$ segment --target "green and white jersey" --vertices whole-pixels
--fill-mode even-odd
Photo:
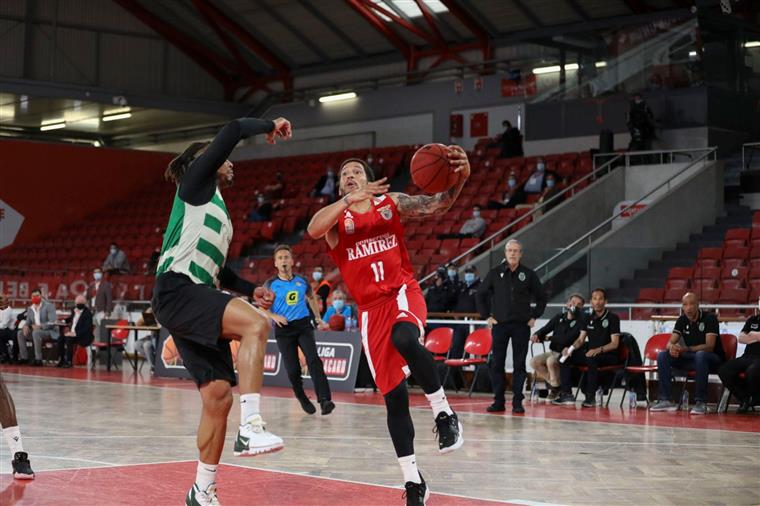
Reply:
[[[157,271],[157,275],[170,271],[187,275],[196,283],[219,287],[218,275],[224,265],[231,240],[233,231],[230,216],[218,187],[210,201],[202,205],[194,206],[182,200],[178,190],[175,196],[163,243]]]

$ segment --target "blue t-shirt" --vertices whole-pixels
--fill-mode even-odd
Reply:
[[[334,306],[330,305],[325,314],[323,318],[324,322],[329,322],[330,317],[337,313]],[[345,318],[348,318],[352,316],[352,310],[350,305],[345,305],[340,314]]]
[[[293,321],[312,316],[305,297],[311,292],[310,286],[305,278],[299,275],[294,275],[291,280],[284,280],[278,277],[273,278],[267,281],[266,286],[275,293],[275,300],[270,310],[275,314],[284,316],[289,321]]]

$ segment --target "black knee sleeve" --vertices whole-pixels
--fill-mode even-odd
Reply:
[[[384,396],[387,412],[387,422],[388,428],[397,456],[401,457],[414,454],[414,449],[413,441],[415,433],[413,424],[409,409],[409,402],[406,382],[402,382],[390,392]]]
[[[426,394],[433,393],[441,388],[441,384],[432,355],[419,343],[420,329],[410,322],[400,322],[393,325],[391,333],[391,339],[394,346],[406,361],[409,366],[411,372]]]

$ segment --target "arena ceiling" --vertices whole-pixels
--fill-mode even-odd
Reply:
[[[130,121],[104,121],[111,111],[122,106],[110,90],[53,81],[0,79],[0,135],[61,139],[75,131],[83,141],[96,143],[139,132],[166,132],[192,125],[216,124],[247,111],[256,96],[286,98],[302,79],[332,72],[355,71],[387,64],[402,65],[408,71],[427,71],[440,67],[475,64],[494,59],[494,50],[523,42],[578,52],[591,50],[600,31],[691,13],[693,5],[719,12],[719,0],[77,0],[82,13],[66,16],[67,0],[11,0],[0,3],[0,23],[12,30],[13,24],[26,26],[25,34],[35,27],[96,32],[99,41],[111,36],[138,36],[147,44],[155,40],[180,52],[222,88],[224,95],[211,100],[189,102],[166,94],[139,98],[130,95]],[[752,23],[757,22],[758,2],[732,0],[737,15]],[[66,119],[66,129],[40,132],[41,125],[57,119]],[[23,66],[32,43],[27,41],[20,48],[5,47],[6,51],[24,52]],[[98,76],[105,71],[78,66],[76,73]]]

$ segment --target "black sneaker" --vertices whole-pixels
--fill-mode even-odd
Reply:
[[[410,482],[405,482],[405,491],[403,497],[406,497],[406,506],[424,506],[428,499],[430,494],[429,490],[424,479],[420,473],[421,484]]]
[[[13,475],[14,479],[29,480],[34,479],[35,475],[32,469],[26,452],[16,452],[12,461]]]
[[[505,412],[506,408],[504,404],[500,404],[494,403],[489,406],[486,409],[487,412]]]
[[[312,402],[305,396],[297,396],[302,408],[306,413],[310,415],[316,413],[316,408]]]
[[[321,408],[321,414],[324,415],[328,415],[335,409],[335,405],[333,401],[329,400],[324,400],[320,402]]]
[[[550,402],[554,405],[567,406],[575,406],[575,400],[572,394],[568,393],[560,393],[559,397]]]
[[[596,406],[596,401],[592,398],[586,398],[581,405],[583,409],[584,408],[595,408]]]
[[[462,425],[458,421],[456,413],[449,415],[445,412],[440,412],[437,416],[435,420],[436,425],[433,430],[437,435],[439,447],[439,453],[443,454],[451,452],[461,447],[464,441],[462,434]]]
[[[512,413],[515,414],[524,414],[525,410],[522,404],[522,403],[518,404],[513,405],[512,409]]]

